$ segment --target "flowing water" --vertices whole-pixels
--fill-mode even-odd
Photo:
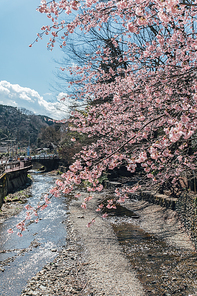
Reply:
[[[15,226],[16,224],[24,219],[26,210],[22,211],[17,217],[13,217],[0,224],[0,296],[18,296],[26,285],[27,281],[39,271],[47,262],[51,262],[54,257],[58,254],[58,250],[62,249],[66,243],[66,231],[64,222],[66,218],[66,205],[63,198],[53,198],[52,203],[43,211],[39,215],[40,221],[37,223],[32,223],[27,230],[23,232],[23,237],[18,237],[15,233],[11,235],[7,233],[7,229]],[[28,201],[32,206],[36,206],[40,199],[54,184],[56,177],[46,174],[33,173],[32,195]]]

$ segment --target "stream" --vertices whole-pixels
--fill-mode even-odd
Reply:
[[[65,247],[66,241],[66,231],[64,221],[65,223],[67,209],[66,208],[66,204],[63,198],[56,198],[52,197],[52,202],[45,210],[40,212],[39,215],[40,221],[37,223],[32,223],[27,230],[23,232],[23,237],[18,237],[15,233],[11,235],[7,233],[8,228],[13,228],[16,224],[24,219],[26,210],[22,210],[18,216],[7,219],[4,223],[0,223],[0,296],[19,296],[26,285],[27,281],[35,275],[46,263],[51,262],[54,257],[57,256],[59,250]],[[31,196],[28,201],[31,206],[35,206],[43,195],[48,192],[49,188],[53,187],[56,177],[45,173],[31,173],[33,178],[32,191]]]
[[[110,222],[120,244],[132,267],[136,272],[137,276],[144,288],[146,296],[192,296],[197,295],[197,252],[185,249],[181,249],[168,245],[165,241],[150,233],[148,233],[139,227],[135,222],[139,217],[136,213],[119,205],[116,210],[109,212]],[[12,228],[19,222],[24,219],[26,210],[21,211],[18,216],[7,219],[4,223],[0,223],[0,296],[19,296],[29,280],[47,263],[52,262],[54,258],[66,245],[66,237],[65,220],[67,216],[67,206],[64,198],[53,198],[52,202],[46,209],[39,214],[40,219],[39,223],[31,223],[20,239],[15,233],[11,235],[7,233],[8,228]],[[33,206],[37,205],[38,201],[54,184],[56,176],[45,173],[31,173],[33,177],[33,182],[31,196],[28,201]]]

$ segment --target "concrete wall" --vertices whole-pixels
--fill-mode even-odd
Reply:
[[[2,174],[4,175],[1,175],[0,180],[0,208],[1,208],[3,201],[4,197],[7,195],[8,191],[8,179],[6,174]]]
[[[27,181],[27,169],[20,169],[20,170],[12,172],[7,173],[8,185],[7,189],[8,193],[12,192],[16,189],[22,187]]]
[[[21,169],[11,172],[4,173],[4,174],[0,176],[0,209],[2,205],[4,198],[8,193],[12,192],[17,189],[23,186],[24,186],[27,181],[27,174],[29,167],[27,167],[22,169]]]
[[[59,159],[55,158],[35,158],[37,159],[32,159],[31,162],[33,166],[33,169],[37,169],[38,167],[38,165],[44,166],[46,172],[51,171],[55,169],[58,169],[59,165]]]

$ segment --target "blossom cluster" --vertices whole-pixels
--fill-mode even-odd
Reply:
[[[49,196],[49,194],[45,194],[44,197],[44,201],[40,204],[39,202],[38,205],[35,207],[33,207],[29,204],[28,203],[25,207],[26,211],[26,216],[21,222],[17,223],[16,228],[20,231],[16,233],[20,237],[22,237],[22,232],[26,230],[28,220],[32,220],[30,221],[33,222],[38,223],[39,219],[38,214],[39,210],[43,210],[51,203],[50,199],[51,199],[53,195]],[[8,233],[11,234],[14,232],[12,228],[8,229]]]
[[[172,186],[178,186],[180,177],[196,169],[196,155],[195,151],[197,122],[197,69],[196,16],[197,4],[196,0],[191,3],[186,1],[170,0],[162,1],[158,0],[100,1],[93,0],[81,1],[56,0],[48,3],[43,0],[38,9],[41,13],[45,13],[52,22],[51,26],[44,26],[38,38],[51,32],[51,37],[47,46],[53,48],[56,39],[60,37],[62,41],[61,47],[66,46],[69,35],[81,32],[86,35],[92,30],[101,30],[103,25],[110,22],[120,29],[106,41],[105,39],[103,46],[99,43],[96,50],[85,64],[67,69],[74,78],[70,84],[76,84],[76,90],[73,96],[81,100],[89,97],[89,104],[84,112],[74,111],[71,115],[70,128],[80,134],[87,134],[92,140],[92,144],[82,148],[81,152],[77,154],[74,162],[66,173],[62,175],[62,179],[56,182],[56,187],[50,191],[57,196],[60,191],[66,194],[70,193],[76,185],[85,184],[89,193],[102,190],[103,186],[101,181],[102,173],[124,165],[133,175],[139,168],[143,171],[143,178],[135,183],[132,188],[124,188],[116,192],[119,203],[124,201],[128,194],[140,189],[143,182],[150,187],[155,184],[163,185],[170,180]],[[64,11],[66,15],[66,21],[60,20]],[[88,200],[84,200],[82,207],[86,208]],[[116,206],[109,201],[108,208]],[[76,138],[71,138],[74,143]]]

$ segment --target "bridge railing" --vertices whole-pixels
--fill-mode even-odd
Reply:
[[[32,161],[37,160],[43,159],[41,160],[46,159],[59,159],[58,155],[34,155],[36,156],[31,156],[30,158]]]
[[[4,164],[4,172],[7,172],[16,170],[21,169],[26,167],[31,166],[31,161],[29,160],[25,160],[23,161],[17,161]]]

